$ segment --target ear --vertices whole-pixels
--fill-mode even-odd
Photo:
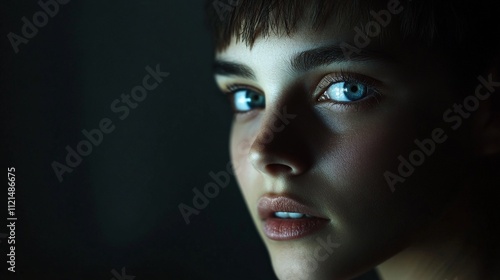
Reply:
[[[475,133],[476,145],[476,153],[480,156],[500,156],[500,53],[498,53],[492,63],[488,70],[484,72],[482,76],[484,79],[482,91],[483,91],[485,95],[489,88],[490,96],[485,100],[480,102],[480,105],[475,120],[473,133]],[[490,84],[488,86],[484,84],[484,83]]]

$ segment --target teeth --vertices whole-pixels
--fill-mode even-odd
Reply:
[[[275,217],[276,217],[284,219],[299,219],[304,217],[308,218],[312,218],[310,217],[312,216],[304,214],[295,212],[276,212],[274,213]]]
[[[289,213],[288,216],[289,214],[290,218],[297,219],[297,218],[301,218],[305,215],[304,214],[298,213]]]

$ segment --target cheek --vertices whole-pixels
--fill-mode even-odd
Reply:
[[[353,129],[329,136],[333,140],[326,148],[320,164],[324,182],[328,183],[329,188],[322,193],[324,205],[328,205],[330,213],[336,219],[338,232],[354,251],[363,250],[374,252],[382,252],[395,249],[395,244],[390,237],[399,236],[410,236],[431,219],[437,216],[436,212],[442,211],[446,205],[443,201],[450,198],[453,190],[443,187],[442,182],[448,178],[434,167],[443,165],[443,156],[436,154],[425,159],[424,164],[415,168],[414,173],[396,186],[394,193],[384,175],[388,172],[398,175],[399,156],[406,158],[416,147],[413,141],[430,137],[429,131],[440,124],[433,122],[427,123],[419,130],[413,113],[399,114],[395,117],[387,116],[379,116],[363,123],[349,122],[349,126]],[[393,244],[385,248],[380,248],[381,244]]]
[[[249,129],[243,129],[234,123],[230,135],[230,150],[231,160],[233,164],[234,172],[235,176],[237,180],[238,184],[242,190],[246,198],[247,194],[248,186],[252,185],[252,180],[254,180],[256,170],[253,167],[253,166],[249,160],[248,156],[252,142],[254,137]]]
[[[230,136],[230,149],[231,159],[234,169],[234,175],[241,191],[247,208],[250,212],[255,225],[259,225],[258,215],[256,205],[256,203],[262,190],[261,187],[265,185],[265,180],[261,173],[256,170],[249,159],[249,154],[251,146],[255,137],[255,135],[249,127],[237,125],[233,124]],[[258,234],[263,234],[261,230]]]
[[[399,118],[368,122],[338,136],[332,136],[333,141],[327,148],[324,156],[319,164],[321,172],[325,176],[324,180],[328,183],[328,187],[325,204],[332,206],[333,215],[338,217],[339,224],[350,225],[357,223],[363,223],[368,220],[370,215],[384,217],[391,209],[391,204],[385,203],[391,199],[392,193],[384,178],[384,172],[392,167],[394,161],[402,151],[406,149],[414,133]]]
[[[329,140],[323,148],[320,166],[323,174],[330,174],[329,181],[334,182],[340,191],[351,193],[359,191],[374,191],[383,192],[390,191],[389,187],[382,188],[372,186],[381,180],[385,170],[391,168],[395,159],[402,153],[410,148],[413,140],[418,135],[410,114],[388,114],[376,113],[370,115],[357,118],[350,116],[330,116],[329,119],[336,120],[327,126],[334,127],[336,132],[329,133]],[[358,190],[353,188],[353,184],[357,186]]]

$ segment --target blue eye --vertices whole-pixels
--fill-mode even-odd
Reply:
[[[351,102],[356,101],[362,99],[367,96],[368,92],[367,86],[362,83],[358,82],[336,82],[332,83],[324,93],[330,99],[340,102]]]
[[[265,99],[264,95],[249,89],[237,89],[239,90],[234,90],[230,96],[230,100],[235,111],[238,112],[246,112],[258,108],[265,108]]]

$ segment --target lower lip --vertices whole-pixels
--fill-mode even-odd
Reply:
[[[316,218],[290,219],[282,219],[272,217],[274,218],[269,218],[264,221],[264,232],[268,238],[278,241],[290,240],[302,238],[315,232],[327,225],[328,220]]]

